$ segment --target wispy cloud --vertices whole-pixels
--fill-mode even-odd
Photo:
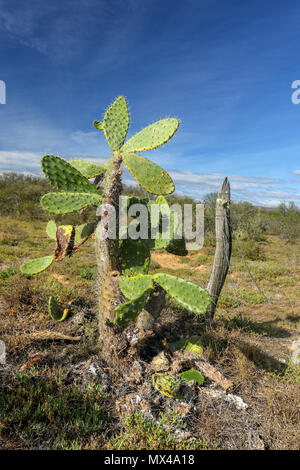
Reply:
[[[295,201],[300,208],[300,193],[292,184],[289,180],[277,178],[253,177],[226,174],[202,174],[189,172],[185,172],[178,170],[170,170],[169,173],[175,183],[177,194],[184,194],[201,200],[206,193],[218,191],[223,180],[227,176],[231,184],[232,196],[234,200],[246,201],[263,206],[276,206],[282,202]],[[38,175],[42,174],[40,166],[41,153],[24,151],[0,151],[0,172],[15,171]],[[77,152],[60,155],[67,160],[75,158],[88,160],[103,164],[107,159],[93,156],[83,156]],[[70,137],[80,143],[84,143],[86,139],[94,139],[94,133],[82,133],[78,131]],[[128,171],[124,169],[124,184],[136,184]]]
[[[300,175],[300,170],[295,170],[294,169],[293,174],[298,175]]]
[[[124,42],[126,38],[124,32],[127,28],[128,23],[135,21],[137,13],[135,9],[136,2],[132,0],[124,2],[120,0],[86,0],[82,2],[75,2],[71,0],[65,0],[61,2],[42,2],[35,0],[28,2],[0,0],[0,29],[21,45],[35,50],[54,59],[64,61],[78,57],[83,53],[87,45],[103,52],[115,42],[116,36],[120,37],[117,31],[123,31],[123,38],[122,45],[125,46]],[[94,45],[91,40],[91,33],[94,33]]]

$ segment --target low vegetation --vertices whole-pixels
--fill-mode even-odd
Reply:
[[[95,334],[97,319],[93,292],[96,273],[92,241],[88,242],[76,256],[76,263],[68,259],[36,277],[22,275],[19,269],[24,260],[42,256],[54,244],[43,231],[48,215],[39,209],[38,201],[49,189],[44,179],[12,174],[0,176],[0,338],[6,344],[7,365],[0,365],[0,448],[5,449],[200,449],[258,448],[260,444],[267,449],[299,449],[300,413],[297,406],[300,382],[300,369],[290,361],[290,345],[299,335],[300,303],[300,269],[299,210],[292,204],[266,211],[244,203],[233,203],[231,208],[234,230],[232,264],[219,303],[213,325],[194,324],[203,342],[204,356],[234,383],[233,394],[238,395],[249,406],[244,412],[209,394],[210,384],[207,380],[204,387],[195,386],[194,402],[190,410],[183,412],[175,400],[165,397],[156,398],[156,422],[145,413],[129,413],[125,416],[118,411],[115,401],[127,398],[134,391],[116,380],[110,370],[106,370],[99,361]],[[205,207],[207,221],[204,248],[180,258],[158,252],[151,261],[150,273],[166,272],[205,286],[209,277],[215,246],[212,195]],[[168,331],[177,329],[178,321],[185,313],[168,298],[159,326],[162,341],[168,338]],[[66,321],[59,323],[53,321],[48,312],[47,303],[50,294],[64,306],[72,300],[72,308]],[[57,339],[57,333],[70,337],[80,337],[80,341]],[[141,196],[141,190],[126,187],[127,194]],[[38,333],[45,330],[53,334],[42,340]],[[247,438],[251,433],[256,436],[255,444]],[[60,216],[55,216],[56,223],[60,223]],[[82,224],[88,217],[82,214]],[[151,383],[144,386],[151,391]],[[73,223],[71,214],[67,223]]]

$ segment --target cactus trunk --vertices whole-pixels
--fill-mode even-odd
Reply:
[[[114,239],[108,236],[108,230],[111,225],[112,212],[108,209],[113,206],[116,212],[116,219],[118,222],[118,201],[122,190],[121,177],[121,167],[122,159],[119,152],[115,152],[113,161],[110,171],[107,172],[105,184],[106,189],[104,201],[101,207],[101,219],[98,224],[95,236],[98,276],[99,310],[98,315],[99,335],[101,351],[101,355],[110,362],[114,362],[118,361],[119,352],[124,346],[118,327],[111,324],[115,317],[115,309],[123,300],[119,285],[118,279],[120,274],[119,257],[119,245],[118,236]]]

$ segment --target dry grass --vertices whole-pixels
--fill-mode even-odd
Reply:
[[[148,361],[162,346],[162,340],[173,341],[196,332],[202,336],[205,358],[235,383],[232,393],[239,395],[248,405],[247,410],[242,412],[218,399],[205,395],[204,391],[212,388],[208,380],[204,388],[197,391],[192,411],[184,422],[191,437],[181,448],[189,448],[194,441],[195,448],[246,449],[264,444],[267,449],[298,449],[300,435],[299,396],[300,388],[299,367],[289,365],[290,343],[299,336],[300,303],[299,270],[300,242],[290,245],[276,237],[270,237],[264,247],[266,261],[247,260],[251,272],[272,303],[272,309],[254,285],[241,258],[237,255],[232,258],[232,274],[227,277],[214,324],[208,328],[169,302],[156,327],[158,337],[146,349],[144,360]],[[46,237],[43,224],[36,219],[33,228],[27,221],[15,221],[3,216],[0,220],[0,337],[6,342],[8,363],[14,375],[21,367],[25,372],[34,366],[38,375],[46,367],[63,367],[68,372],[63,384],[67,391],[78,378],[74,371],[98,351],[95,345],[96,329],[95,306],[96,300],[94,259],[92,242],[83,246],[79,253],[62,263],[57,263],[46,272],[36,277],[26,278],[17,269],[24,260],[50,253],[54,243]],[[127,448],[138,448],[144,444],[148,446],[169,442],[176,447],[173,434],[143,420],[119,421],[116,415],[114,425],[95,433],[91,428],[86,430],[85,438],[81,441],[79,435],[68,437],[64,444],[63,435],[55,442],[53,430],[49,436],[48,449],[56,445],[60,448],[96,448],[100,446],[117,448],[123,439]],[[215,248],[207,245],[201,252],[188,255],[183,262],[169,254],[156,254],[152,269],[180,275],[205,287],[210,274],[211,265],[209,261]],[[48,296],[53,294],[62,305],[75,299],[74,311],[65,322],[55,323],[47,313]],[[82,340],[77,344],[60,340],[35,341],[30,334],[45,330],[71,336],[81,336]],[[110,378],[111,388],[108,400],[112,415],[115,415],[115,399],[128,394],[128,387]],[[22,446],[21,440],[6,433],[2,442],[2,448],[17,448]],[[158,409],[162,413],[172,410],[174,404],[162,397]],[[85,391],[73,391],[73,397],[94,409],[95,403],[87,401],[81,395]],[[34,448],[34,432],[31,439],[29,425],[26,448]],[[23,390],[17,407],[31,399]],[[274,311],[280,314],[279,319]]]

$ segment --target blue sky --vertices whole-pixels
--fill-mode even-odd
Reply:
[[[92,121],[101,118],[106,107],[120,94],[127,96],[131,113],[131,135],[145,126],[163,117],[174,116],[181,120],[180,128],[171,142],[161,148],[144,154],[167,169],[174,178],[178,192],[200,197],[207,192],[216,191],[224,176],[230,176],[233,198],[272,207],[283,201],[293,200],[300,206],[300,106],[292,103],[292,82],[300,78],[299,42],[300,36],[300,5],[298,0],[283,1],[279,0],[187,0],[183,2],[164,0],[43,0],[0,0],[0,79],[6,82],[6,104],[0,104],[0,172],[12,170],[40,174],[40,157],[47,152],[67,158],[76,156],[101,161],[111,153],[101,132],[93,128]]]

